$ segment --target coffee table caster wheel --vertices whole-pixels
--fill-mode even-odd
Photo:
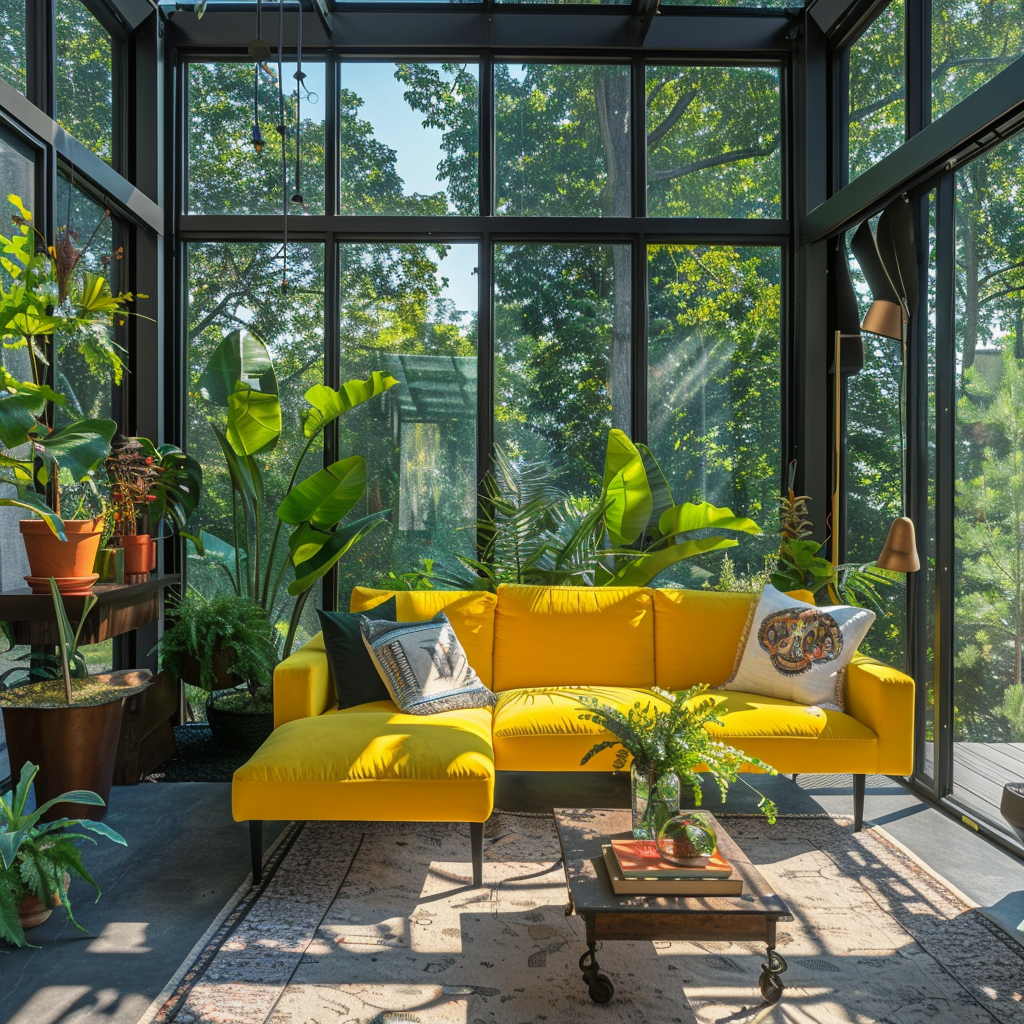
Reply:
[[[784,958],[773,948],[768,948],[766,955],[766,962],[762,963],[762,970],[759,980],[759,990],[766,1003],[771,1004],[777,1003],[781,997],[784,986],[779,976],[787,970],[787,964]]]
[[[783,987],[781,980],[773,975],[763,972],[760,977],[759,982],[759,987],[762,997],[767,1004],[775,1004],[781,998]]]
[[[595,978],[588,982],[588,989],[590,997],[595,1003],[604,1004],[610,1002],[614,994],[614,986],[610,979],[604,974],[597,974]]]

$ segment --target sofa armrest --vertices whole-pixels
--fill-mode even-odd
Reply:
[[[848,667],[845,694],[845,707],[848,714],[872,730],[878,737],[879,760],[878,773],[894,775],[909,775],[913,770],[914,740],[915,682],[911,677],[897,669],[871,658],[856,655]]]
[[[335,703],[335,694],[330,675],[327,657],[321,633],[317,635],[279,664],[275,669],[273,684],[274,721],[275,729],[292,720],[320,716]]]

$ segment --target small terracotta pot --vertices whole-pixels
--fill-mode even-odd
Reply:
[[[120,545],[124,551],[124,576],[135,576],[148,574],[150,570],[150,558],[153,545],[152,538],[147,534],[120,536]]]
[[[157,544],[155,539],[151,537],[150,540],[149,565],[149,570],[151,573],[156,570],[157,560]]]
[[[66,541],[61,541],[50,529],[46,522],[40,519],[21,520],[19,525],[23,538],[30,569],[30,575],[34,577],[81,580],[93,574],[93,569],[103,532],[103,520],[99,518],[86,520],[64,520]],[[64,590],[58,582],[58,589]]]

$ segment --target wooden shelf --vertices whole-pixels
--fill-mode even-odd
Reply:
[[[97,583],[92,592],[98,599],[83,628],[81,644],[98,643],[156,621],[160,613],[160,595],[164,587],[180,584],[180,575],[172,574],[148,579],[145,583],[126,585]],[[16,644],[29,645],[57,645],[58,637],[52,599],[48,594],[34,594],[27,588],[0,593],[0,620],[11,623]],[[85,596],[67,596],[64,600],[68,615],[73,624],[77,624],[85,603]]]

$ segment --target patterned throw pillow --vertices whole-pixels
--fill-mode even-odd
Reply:
[[[464,652],[445,614],[441,612],[428,622],[402,623],[360,617],[360,626],[364,643],[393,700],[404,713],[419,715],[469,708],[490,707],[496,703],[496,695],[485,687],[467,660]]]
[[[871,610],[849,606],[817,607],[784,594],[768,585],[753,608],[735,673],[721,688],[774,697],[836,710],[843,710],[842,684],[845,671],[876,615]]]

